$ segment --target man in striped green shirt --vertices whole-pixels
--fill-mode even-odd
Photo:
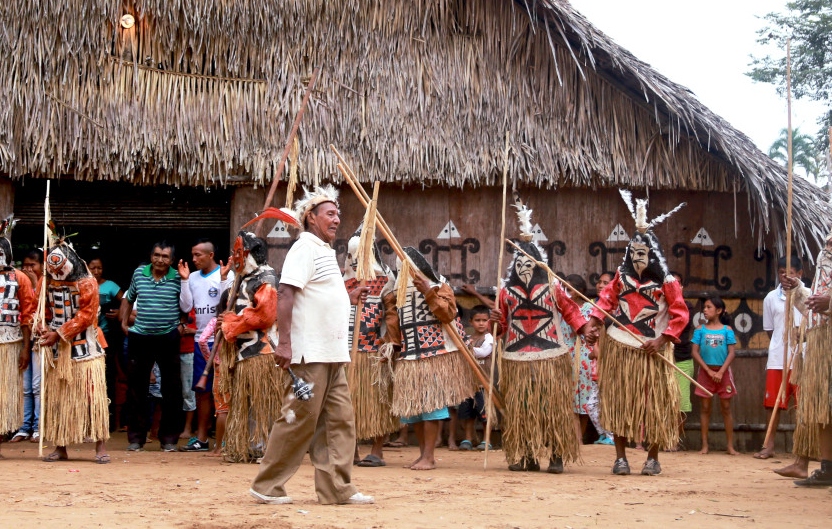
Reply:
[[[131,412],[128,427],[128,451],[140,451],[145,443],[149,426],[147,414],[147,399],[150,376],[154,363],[158,364],[161,376],[162,413],[158,436],[163,451],[177,451],[178,438],[183,428],[184,415],[182,404],[179,347],[180,338],[179,319],[180,276],[172,266],[174,247],[163,240],[153,246],[150,265],[140,266],[134,271],[129,288],[122,300],[121,311],[122,328],[128,337],[128,393],[127,404]],[[127,325],[135,304],[136,317],[132,326]]]

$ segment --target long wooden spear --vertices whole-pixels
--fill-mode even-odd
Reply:
[[[793,154],[791,108],[791,72],[790,39],[787,39],[787,63],[786,76],[787,98],[787,152],[788,156],[787,165],[788,182],[787,193],[786,244],[785,250],[787,276],[791,266],[792,232],[793,182]],[[789,358],[791,346],[790,340],[791,328],[793,324],[793,290],[789,288],[786,292],[785,310],[784,314],[783,357],[782,378],[777,400],[771,414],[763,445],[763,452],[771,442],[773,451],[773,442],[774,425],[778,420],[780,399],[785,395],[789,381],[790,365]]]
[[[486,388],[490,389],[491,385],[482,369],[464,343],[455,327],[449,324],[443,324],[443,329],[463,356],[479,381]],[[364,207],[368,207],[370,202],[369,198],[364,190],[359,184],[354,174],[340,153],[334,146],[330,145],[331,150],[336,154],[340,162],[337,167]],[[381,230],[382,234],[403,262],[411,260],[393,235],[382,215],[376,211],[377,227]],[[494,403],[500,411],[504,412],[504,404],[501,396],[498,391],[493,391],[492,395]],[[418,269],[414,266],[410,266],[411,272],[415,277],[418,273]]]
[[[307,86],[302,102],[294,121],[289,135],[280,161],[274,175],[273,180],[266,198],[263,209],[264,211],[271,205],[287,159],[293,144],[294,139],[298,131],[301,120],[303,116],[312,92],[316,84],[321,68],[317,67],[314,71]],[[262,225],[262,218],[254,228],[255,233],[260,234],[260,229]]]
[[[51,219],[50,204],[50,180],[46,181],[46,192],[44,204],[44,242],[42,252],[43,256],[42,271],[40,282],[39,296],[34,328],[39,327],[45,330],[46,282],[45,276],[47,268],[46,265],[46,254],[48,250],[49,242],[49,224]],[[44,404],[45,385],[45,364],[47,351],[51,354],[51,347],[47,348],[39,345],[38,352],[40,359],[39,371],[40,371],[41,388],[39,396],[41,413],[39,419],[39,427],[41,434],[38,441],[38,457],[43,458],[44,421],[44,417],[46,416]]]
[[[502,183],[501,226],[498,251],[497,280],[495,301],[499,304],[503,267],[504,247],[502,242],[505,238],[506,224],[507,178],[510,147],[509,146],[509,134],[507,130],[503,163]],[[492,324],[492,335],[494,339],[491,360],[489,380],[491,384],[486,408],[485,448],[483,468],[487,470],[488,456],[490,444],[490,436],[494,410],[492,403],[492,394],[494,386],[495,370],[497,361],[502,351],[502,341],[497,339],[497,323]]]
[[[537,260],[526,252],[511,240],[505,239],[508,243],[530,259],[538,266],[542,267],[551,276],[557,279],[564,285],[576,293],[585,301],[589,303],[595,308],[600,311],[606,316],[618,327],[627,333],[633,338],[643,345],[646,343],[644,338],[634,333],[614,317],[583,294],[549,268],[547,264]],[[709,397],[713,397],[713,394],[675,365],[673,361],[666,358],[660,354],[654,355],[677,372],[681,374]]]

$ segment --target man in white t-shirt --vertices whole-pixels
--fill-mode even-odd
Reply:
[[[180,309],[187,314],[194,309],[197,329],[195,335],[189,339],[201,336],[206,326],[219,313],[218,306],[220,295],[233,283],[234,275],[229,264],[218,264],[215,259],[215,246],[209,239],[201,239],[192,248],[192,258],[196,271],[192,274],[183,259],[178,262],[178,271],[181,278]],[[196,452],[207,452],[209,448],[208,433],[212,415],[212,387],[213,371],[209,375],[207,390],[194,387],[205,370],[210,350],[204,352],[195,340],[193,354],[181,354],[183,398],[186,415],[185,432],[182,437],[189,437],[193,415],[196,410],[198,424],[196,434],[182,450]],[[212,346],[213,342],[209,340],[208,347]]]
[[[803,273],[801,260],[793,256],[788,271],[785,258],[779,258],[777,273],[780,284],[765,297],[763,308],[763,328],[767,333],[770,339],[766,369],[766,380],[764,406],[767,411],[767,424],[769,424],[773,414],[775,427],[779,424],[779,411],[787,409],[790,398],[797,402],[796,386],[789,380],[785,393],[776,409],[775,405],[782,382],[783,370],[786,291],[783,287],[785,276],[801,278]],[[773,435],[758,453],[753,456],[758,459],[768,459],[775,455]],[[794,312],[794,328],[793,333],[796,333],[801,320],[800,312],[795,307]]]
[[[282,415],[272,429],[259,472],[250,489],[250,494],[260,503],[287,504],[292,502],[285,489],[285,483],[295,474],[307,452],[315,469],[315,487],[320,504],[366,504],[375,502],[372,497],[361,494],[350,481],[356,439],[353,409],[344,367],[350,361],[348,344],[350,306],[366,296],[367,287],[358,287],[348,294],[331,244],[335,239],[340,222],[336,189],[328,186],[307,194],[296,204],[295,213],[304,230],[285,258],[278,290],[278,309],[279,339],[275,354],[276,363],[283,368],[291,367],[295,374],[313,385],[313,396],[304,402],[293,397],[291,384],[286,390]]]

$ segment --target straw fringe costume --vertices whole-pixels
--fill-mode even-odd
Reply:
[[[639,441],[640,425],[644,425],[644,433],[651,446],[664,450],[675,446],[678,440],[678,422],[680,414],[680,396],[678,382],[672,368],[666,363],[644,352],[640,342],[616,326],[609,326],[598,364],[599,391],[601,408],[601,422],[604,428],[631,441]],[[659,353],[673,363],[672,343],[678,343],[689,317],[679,283],[668,271],[657,239],[650,228],[668,217],[683,205],[647,224],[645,220],[647,201],[638,200],[637,231],[627,248],[624,259],[613,280],[600,294],[597,306],[611,314],[621,310],[615,318],[634,334],[648,341],[664,335],[669,341]],[[596,308],[591,315],[601,321],[606,316]],[[630,209],[629,195],[622,192]]]
[[[429,413],[449,406],[454,406],[475,395],[477,388],[473,375],[455,345],[445,333],[442,324],[449,323],[461,327],[457,317],[455,297],[451,288],[442,278],[428,278],[433,281],[429,291],[422,293],[414,285],[410,277],[402,278],[401,274],[397,281],[408,280],[405,302],[398,310],[401,344],[401,352],[396,363],[393,394],[392,413],[397,416],[408,417]]]
[[[800,387],[800,400],[798,398],[796,426],[793,438],[793,454],[811,459],[820,459],[820,427],[832,424],[832,327],[829,320],[829,313],[817,313],[807,310],[805,303],[810,295],[829,295],[832,284],[832,254],[823,248],[817,259],[818,266],[811,290],[802,287],[795,290],[794,304],[803,314],[808,327],[806,334],[806,345],[802,359],[799,355],[795,361],[795,383]],[[826,239],[832,239],[832,233]]]
[[[276,274],[273,268],[265,263],[266,244],[249,232],[240,232],[235,245],[235,267],[239,250],[242,264],[237,272],[241,277],[232,314],[226,313],[221,327],[226,341],[220,352],[223,385],[219,388],[221,392],[230,392],[231,400],[225,440],[224,458],[232,462],[247,462],[260,456],[265,448],[272,426],[280,415],[283,391],[286,382],[282,370],[275,365],[273,344],[277,342],[277,326],[276,317],[277,303]],[[253,420],[254,431],[249,431]]]
[[[46,285],[46,318],[47,328],[58,333],[60,339],[51,349],[51,359],[45,363],[44,400],[41,422],[41,432],[44,438],[59,447],[83,442],[86,437],[100,442],[109,439],[109,415],[106,388],[104,338],[98,326],[99,295],[97,282],[69,245],[62,242],[49,251],[47,259],[48,278]],[[63,266],[65,262],[72,266],[69,273],[55,272],[55,268]]]
[[[16,430],[23,421],[23,373],[19,368],[20,355],[28,350],[29,334],[36,305],[36,300],[30,280],[25,274],[11,267],[12,257],[11,246],[7,238],[0,233],[0,433]]]
[[[506,407],[503,432],[503,449],[509,465],[524,464],[524,468],[540,459],[561,458],[565,462],[575,462],[580,460],[580,443],[575,431],[573,412],[573,370],[569,347],[564,338],[561,327],[562,319],[576,333],[587,323],[578,306],[568,295],[558,280],[550,282],[546,271],[526,256],[517,252],[511,264],[498,301],[501,317],[498,333],[505,336],[505,344],[500,366],[500,379]],[[539,261],[545,261],[542,250],[531,241],[530,210],[519,204],[518,215],[521,221],[521,240],[518,245]]]

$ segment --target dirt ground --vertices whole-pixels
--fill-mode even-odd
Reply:
[[[801,489],[770,471],[790,461],[787,455],[760,462],[748,454],[732,457],[720,452],[702,456],[694,452],[661,455],[664,473],[656,477],[639,476],[617,477],[610,475],[614,454],[612,446],[583,446],[583,466],[568,466],[564,475],[508,472],[501,451],[489,453],[489,469],[484,471],[482,452],[454,452],[438,448],[438,469],[421,473],[402,468],[417,457],[417,448],[386,449],[386,468],[354,468],[353,479],[361,492],[375,496],[375,506],[318,506],[313,487],[313,469],[307,460],[287,486],[296,503],[284,506],[256,505],[246,493],[258,467],[252,464],[227,464],[201,454],[159,452],[157,444],[147,444],[147,452],[127,453],[125,434],[116,434],[110,443],[111,465],[93,464],[93,444],[71,446],[69,462],[43,463],[37,459],[37,446],[29,443],[3,444],[0,468],[5,491],[0,500],[0,527],[71,527],[272,528],[480,528],[689,527],[691,523],[709,528],[791,526],[828,528],[832,513],[832,496],[829,489]],[[634,471],[640,469],[646,454],[630,450],[628,458]]]

